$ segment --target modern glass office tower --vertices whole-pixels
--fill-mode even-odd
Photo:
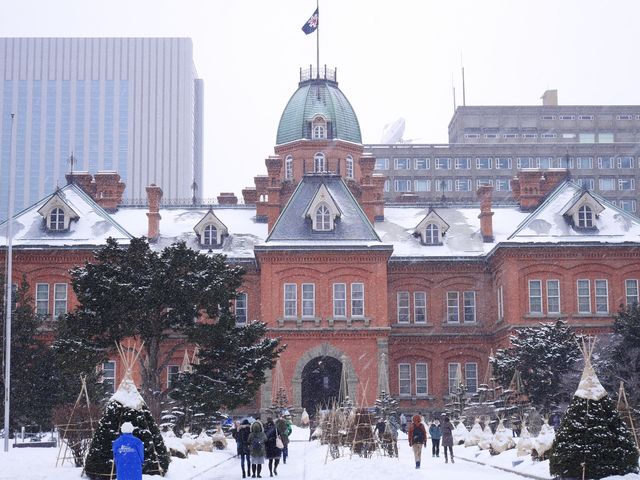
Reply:
[[[203,86],[194,67],[192,41],[188,38],[0,38],[0,219],[6,218],[11,142],[15,142],[16,162],[16,212],[65,183],[65,174],[71,171],[117,171],[126,185],[124,199],[130,201],[146,197],[145,187],[152,183],[162,187],[165,199],[187,201],[200,197],[202,186],[202,116]],[[11,132],[12,112],[15,124],[13,139]]]

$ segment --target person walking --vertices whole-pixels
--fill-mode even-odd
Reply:
[[[448,462],[447,450],[449,452],[451,459],[451,463],[455,463],[452,449],[453,445],[453,432],[454,428],[447,415],[446,417],[445,415],[443,423],[441,427],[442,433],[442,444],[444,451],[445,463],[449,463]]]
[[[272,418],[268,416],[265,426],[265,433],[266,437],[265,446],[266,457],[268,460],[268,464],[270,475],[270,477],[277,476],[277,468],[279,464],[281,455],[281,449],[276,446],[278,434],[276,426]]]
[[[266,452],[265,447],[266,437],[262,423],[257,419],[251,426],[251,432],[248,438],[248,440],[250,447],[250,451],[252,478],[262,478],[261,475],[262,466],[264,463]]]
[[[288,456],[288,452],[289,436],[291,434],[292,430],[291,424],[286,418],[281,416],[275,421],[276,429],[277,433],[282,443],[282,458],[283,464],[285,464]]]
[[[429,428],[429,435],[432,440],[432,457],[439,457],[439,452],[440,440],[442,436],[442,431],[440,426],[440,422],[436,419],[437,420],[432,420],[431,424]]]
[[[404,413],[401,413],[400,415],[400,419],[401,429],[403,433],[407,433],[407,419]]]
[[[423,423],[421,415],[417,414],[412,417],[412,422],[409,428],[408,437],[409,445],[413,448],[416,469],[420,469],[422,448],[426,443],[427,434]]]
[[[232,432],[236,441],[237,449],[237,454],[241,460],[242,478],[245,478],[247,474],[251,474],[250,464],[251,466],[250,453],[250,448],[249,437],[251,432],[251,428],[248,419],[244,419],[240,424],[236,424],[235,431]],[[245,463],[246,465],[246,471],[245,468]]]

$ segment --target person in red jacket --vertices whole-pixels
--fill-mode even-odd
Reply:
[[[421,454],[423,446],[426,445],[427,435],[425,427],[422,421],[422,417],[417,414],[412,417],[412,422],[409,428],[408,437],[409,444],[413,449],[416,466],[415,465],[416,470],[420,468],[421,460]]]

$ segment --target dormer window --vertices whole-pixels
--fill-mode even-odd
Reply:
[[[327,122],[322,116],[318,116],[313,119],[312,125],[312,137],[314,140],[325,139],[327,138]]]
[[[43,206],[39,208],[38,213],[43,217],[46,230],[53,232],[65,232],[69,230],[71,222],[79,219],[80,217],[68,202],[63,192],[58,189],[44,204]]]
[[[328,232],[333,231],[336,227],[336,220],[341,216],[341,212],[326,186],[322,183],[319,187],[315,195],[305,213],[305,218],[311,218],[312,230],[318,232]]]
[[[315,218],[315,230],[322,231],[327,231],[331,230],[331,219],[330,212],[329,208],[325,205],[320,205],[316,211]]]
[[[212,209],[210,209],[207,213],[194,228],[196,235],[201,246],[207,248],[221,248],[223,245],[224,239],[228,234],[228,228],[217,218]]]
[[[434,223],[430,223],[426,225],[425,234],[425,239],[424,237],[425,242],[424,243],[428,245],[434,245],[441,244],[440,234],[440,230],[438,226]]]
[[[49,216],[49,229],[53,231],[60,231],[65,230],[65,218],[64,211],[60,208],[54,208],[51,212]]]
[[[319,152],[314,155],[314,172],[317,173],[322,173],[326,172],[326,164],[325,155],[321,152]]]
[[[449,228],[449,226],[434,210],[430,209],[426,216],[423,219],[416,227],[414,231],[414,236],[419,237],[423,245],[442,245],[443,241],[443,237]]]
[[[203,234],[204,232],[202,244],[205,246],[213,246],[218,243],[217,238],[218,240],[218,232],[216,226],[212,225],[207,225],[204,229]]]
[[[586,205],[582,205],[578,210],[578,228],[593,228],[594,224],[593,219],[593,212],[591,208]]]

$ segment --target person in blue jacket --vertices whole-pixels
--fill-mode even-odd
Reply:
[[[117,480],[142,480],[142,468],[144,461],[144,447],[143,442],[132,434],[135,428],[131,422],[124,422],[121,427],[122,434],[113,442],[112,446]]]

